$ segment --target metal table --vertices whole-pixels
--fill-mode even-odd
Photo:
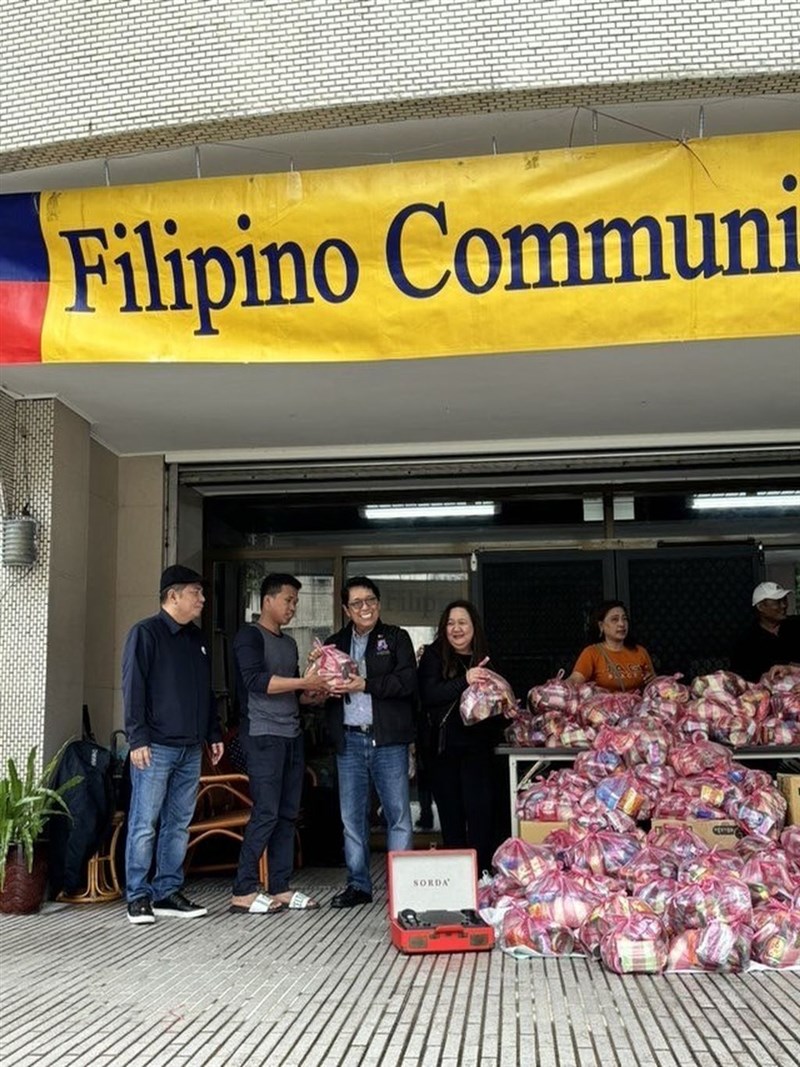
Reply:
[[[508,759],[511,826],[512,835],[518,836],[519,824],[516,814],[516,797],[518,792],[526,787],[539,772],[545,769],[552,763],[572,763],[577,755],[586,749],[558,748],[540,748],[505,745],[495,747],[495,754]],[[739,762],[746,762],[750,760],[764,760],[777,761],[794,759],[800,761],[800,746],[751,746],[731,750],[734,759]],[[527,769],[523,771],[522,765],[526,765]]]

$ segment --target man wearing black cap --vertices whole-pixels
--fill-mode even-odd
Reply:
[[[201,575],[178,564],[163,571],[160,584],[161,608],[158,614],[136,623],[128,634],[123,651],[122,676],[126,734],[130,750],[132,788],[126,850],[126,888],[128,920],[135,924],[151,924],[157,915],[187,918],[206,915],[207,909],[192,902],[181,892],[189,826],[195,806],[203,742],[210,742],[212,763],[217,764],[224,750],[211,685],[210,659],[201,630],[194,624],[200,618],[205,600]],[[150,871],[155,851],[155,873],[151,881]]]

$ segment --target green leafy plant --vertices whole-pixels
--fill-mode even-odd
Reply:
[[[36,768],[36,745],[29,752],[24,778],[20,776],[16,763],[11,757],[7,761],[8,775],[0,780],[0,892],[4,887],[7,856],[11,846],[18,845],[22,847],[28,871],[33,871],[34,847],[51,815],[64,812],[71,817],[63,795],[81,781],[81,776],[74,776],[57,788],[53,788],[51,783],[64,749],[65,744],[37,775]]]

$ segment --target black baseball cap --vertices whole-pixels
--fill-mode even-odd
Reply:
[[[197,584],[206,585],[205,581],[201,575],[195,571],[182,565],[173,565],[165,569],[162,574],[160,582],[160,591],[162,595],[165,590],[174,585]]]

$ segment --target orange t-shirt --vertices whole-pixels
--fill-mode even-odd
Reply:
[[[574,671],[582,675],[587,682],[592,682],[607,690],[619,691],[623,688],[627,691],[639,688],[653,677],[655,673],[648,653],[641,645],[633,649],[624,648],[618,651],[596,644],[588,646],[583,650],[574,666]],[[605,656],[616,666],[617,671],[612,670]]]

